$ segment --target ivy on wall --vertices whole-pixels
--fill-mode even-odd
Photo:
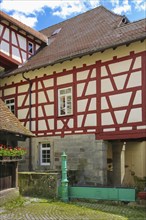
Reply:
[[[56,173],[46,173],[28,172],[20,172],[18,173],[19,179],[18,177],[18,182],[20,193],[21,195],[25,196],[29,196],[45,198],[52,199],[57,197],[58,178],[58,174]]]

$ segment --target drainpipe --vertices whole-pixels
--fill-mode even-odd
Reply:
[[[24,73],[22,73],[22,77],[29,83],[29,110],[30,114],[29,121],[29,128],[30,132],[32,130],[32,126],[31,122],[32,118],[32,107],[31,109],[32,105],[32,91],[31,93],[32,86],[32,82],[28,77],[27,79],[24,75]],[[33,170],[32,165],[32,139],[33,138],[29,137],[29,171],[32,171]]]

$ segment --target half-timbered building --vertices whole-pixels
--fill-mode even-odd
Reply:
[[[60,23],[47,28],[39,32],[35,31],[3,13],[1,13],[1,34],[0,39],[1,43],[0,56],[2,57],[1,62],[1,66],[5,69],[1,72],[0,93],[1,97],[13,111],[20,121],[36,135],[30,142],[32,153],[32,170],[60,170],[61,166],[60,156],[63,150],[68,154],[68,169],[75,173],[76,183],[81,184],[108,185],[106,184],[117,186],[122,185],[131,185],[133,182],[133,174],[140,177],[146,176],[146,95],[146,19],[130,23],[126,17],[115,14],[101,6],[92,10]],[[28,169],[27,162],[23,169]]]

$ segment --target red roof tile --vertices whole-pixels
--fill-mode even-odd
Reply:
[[[2,131],[12,133],[21,134],[25,136],[34,136],[28,129],[24,127],[21,123],[9,109],[0,98],[0,131]]]

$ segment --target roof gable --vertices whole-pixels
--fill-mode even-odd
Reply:
[[[34,136],[28,129],[24,127],[21,123],[9,109],[0,98],[0,131],[8,132],[11,133],[20,134],[26,136]]]
[[[38,52],[35,56],[31,57],[25,65],[18,69],[10,73],[10,75],[28,71],[43,67],[57,63],[67,60],[93,53],[98,51],[102,51],[106,49],[111,48],[128,43],[146,38],[146,32],[145,25],[146,19],[141,20],[136,22],[130,23],[125,22],[126,16],[117,15],[108,10],[102,6],[96,8],[77,16],[60,23],[47,28],[40,32],[47,36],[49,41],[48,45]],[[60,29],[60,31],[54,35],[54,32]]]
[[[21,31],[26,32],[27,35],[31,35],[32,36],[36,39],[42,42],[43,43],[47,44],[48,41],[46,36],[44,34],[37,31],[33,29],[19,21],[10,16],[5,13],[1,11],[0,12],[0,18],[1,22],[7,21],[10,24],[8,25],[13,25],[17,27],[19,29],[20,33]]]

